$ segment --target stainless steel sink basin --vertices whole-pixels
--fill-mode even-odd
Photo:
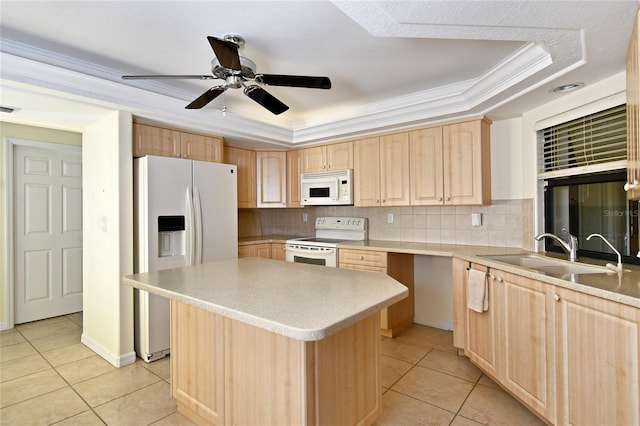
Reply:
[[[533,254],[503,254],[501,255],[483,255],[479,257],[520,267],[532,270],[549,275],[556,276],[562,276],[580,274],[591,274],[612,273],[615,272],[605,267],[603,267],[581,263],[575,263]]]

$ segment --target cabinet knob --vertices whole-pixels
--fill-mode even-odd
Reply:
[[[489,274],[489,276],[492,280],[496,280],[496,276],[492,275],[494,274]]]
[[[638,182],[634,181],[633,183],[628,182],[624,184],[623,188],[625,192],[635,189],[639,186]]]
[[[554,294],[553,297],[554,301],[558,301],[560,300],[560,296],[556,294]]]
[[[385,203],[387,201],[384,199],[383,198],[382,203]]]
[[[437,200],[437,201],[441,201],[444,199],[442,197],[438,197]]]
[[[499,276],[497,278],[498,283],[499,282],[503,282],[503,278]]]
[[[451,199],[452,198],[448,197],[447,196],[446,201],[450,201]]]
[[[364,256],[360,256],[360,260],[364,260]]]
[[[376,200],[376,204],[380,204],[380,200]]]

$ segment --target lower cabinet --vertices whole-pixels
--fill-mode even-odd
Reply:
[[[271,243],[262,243],[258,244],[244,245],[238,247],[238,258],[251,257],[257,257],[261,258],[270,259],[271,257]]]
[[[630,306],[561,288],[554,288],[557,358],[558,424],[627,425],[640,425],[640,310]]]
[[[394,337],[413,324],[415,311],[414,292],[414,266],[413,255],[409,254],[380,252],[379,251],[344,249],[339,249],[339,268],[386,273],[409,288],[409,296],[381,311],[381,334],[388,337]]]
[[[640,424],[640,310],[614,302],[484,266],[454,259],[454,345],[464,350],[469,359],[540,417],[553,424]],[[467,308],[467,272],[468,267],[485,271],[488,275],[489,309],[481,314]]]
[[[286,260],[285,245],[284,243],[257,243],[259,244],[242,245],[238,247],[238,258],[251,257],[255,257],[285,261]]]
[[[272,243],[271,246],[271,259],[277,260],[286,261],[286,244],[282,243]]]

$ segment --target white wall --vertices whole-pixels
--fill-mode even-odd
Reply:
[[[523,159],[522,152],[522,118],[517,118],[513,119],[494,121],[491,127],[491,178],[492,200],[502,200],[523,199],[523,194],[522,163]]]
[[[135,362],[133,328],[133,289],[121,283],[121,276],[133,273],[133,228],[132,131],[132,118],[130,113],[114,112],[106,118],[87,127],[83,137],[83,215],[84,237],[83,274],[84,287],[83,310],[84,308],[82,342],[116,367]]]

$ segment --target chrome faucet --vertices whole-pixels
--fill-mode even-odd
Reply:
[[[536,241],[540,241],[544,238],[550,238],[556,240],[561,246],[568,256],[568,260],[574,262],[578,261],[578,257],[577,252],[578,246],[577,237],[571,234],[564,228],[561,230],[569,236],[569,241],[567,242],[563,241],[560,237],[550,233],[542,233],[534,237]]]
[[[602,239],[617,255],[618,261],[617,266],[615,266],[611,264],[607,264],[606,266],[616,271],[620,272],[624,269],[623,268],[621,260],[621,255],[619,251],[602,235],[598,233],[594,233],[589,235],[586,239],[587,241],[591,239],[593,236],[598,237]]]

